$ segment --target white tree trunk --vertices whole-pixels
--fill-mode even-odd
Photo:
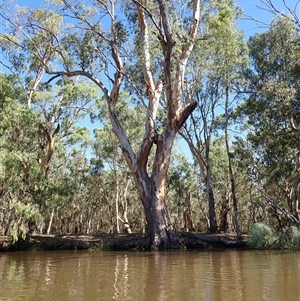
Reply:
[[[48,236],[51,232],[52,225],[54,217],[55,212],[55,208],[54,210],[53,208],[51,213],[49,222],[47,230],[47,234]]]

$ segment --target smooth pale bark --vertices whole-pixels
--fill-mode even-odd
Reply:
[[[165,133],[165,135],[160,136],[157,142],[157,147],[152,175],[150,176],[146,173],[145,168],[141,166],[135,175],[135,179],[143,204],[145,210],[147,225],[147,231],[151,238],[153,248],[170,248],[179,246],[179,242],[175,235],[175,233],[168,214],[165,199],[166,191],[167,171],[169,163],[170,155],[176,132],[175,131],[170,133]]]
[[[132,231],[129,223],[128,216],[127,196],[129,184],[130,184],[130,180],[128,180],[126,185],[123,197],[123,203],[124,201],[123,208],[123,220],[122,220],[125,233],[132,233]]]
[[[140,27],[140,37],[143,48],[143,73],[147,89],[148,101],[147,116],[145,124],[145,133],[143,142],[138,154],[127,159],[130,168],[134,173],[134,178],[140,194],[146,214],[147,228],[149,234],[154,248],[164,247],[163,248],[179,247],[179,242],[176,236],[168,214],[165,199],[166,195],[167,175],[172,147],[176,134],[182,125],[195,108],[195,103],[191,103],[183,106],[181,102],[184,77],[187,60],[193,48],[193,45],[199,24],[200,2],[195,0],[193,14],[189,36],[190,39],[182,49],[180,57],[175,61],[172,57],[172,53],[175,43],[173,39],[168,17],[167,5],[166,1],[158,1],[162,26],[162,28],[155,24],[154,18],[150,16],[151,19],[156,26],[159,32],[159,39],[161,43],[164,56],[164,75],[167,107],[167,124],[165,129],[159,136],[155,130],[155,122],[158,105],[161,96],[163,85],[159,80],[155,85],[151,70],[151,60],[148,40],[149,40],[147,24],[143,6],[145,2],[141,1],[140,3],[136,2]],[[147,171],[147,165],[150,152],[155,143],[156,151],[151,174],[150,176]],[[176,74],[174,80],[171,75],[173,70]],[[126,150],[124,155],[131,153]],[[136,160],[136,165],[132,163]]]
[[[50,218],[48,226],[46,234],[47,233],[48,236],[51,232],[51,230],[54,217],[55,212],[55,208],[54,210],[53,208],[50,216]]]
[[[194,224],[192,219],[191,204],[191,195],[190,191],[187,193],[186,200],[187,207],[184,211],[184,227],[185,231],[190,232],[194,232],[195,230]]]
[[[115,198],[115,202],[116,226],[116,232],[119,233],[120,233],[120,228],[119,219],[120,221],[119,212],[119,195],[120,187],[118,174],[117,169],[117,162],[116,157],[117,159],[116,150],[114,150],[113,165],[113,171],[115,178],[115,192],[116,190]]]

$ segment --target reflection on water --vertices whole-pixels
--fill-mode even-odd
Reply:
[[[248,300],[253,301],[300,301],[300,254],[297,252],[233,251],[201,251],[151,252],[57,252],[7,253],[0,253],[0,301],[81,301],[114,300],[118,301],[141,300],[146,301],[163,300],[240,301]]]

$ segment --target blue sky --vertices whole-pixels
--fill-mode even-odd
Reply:
[[[258,8],[258,6],[263,7],[263,5],[260,0],[236,0],[237,4],[241,6],[243,10],[246,15],[251,16],[255,19],[268,23],[269,23],[274,16],[266,11]],[[258,32],[265,30],[264,28],[258,26],[255,22],[247,20],[239,20],[239,27],[244,31],[247,38],[253,35]],[[14,0],[21,6],[33,7],[42,6],[45,4],[45,0]],[[272,0],[272,2],[276,8],[283,12],[287,13],[287,9],[284,7],[283,0]],[[293,8],[297,0],[285,0],[287,6]],[[298,9],[298,15],[300,15],[300,3]]]
[[[241,6],[245,15],[252,16],[254,19],[262,21],[268,24],[274,16],[270,13],[265,10],[260,9],[258,6],[262,7],[263,6],[260,0],[236,0],[237,4]],[[258,32],[266,30],[266,27],[261,26],[253,21],[243,19],[238,22],[240,29],[244,32],[247,39],[251,36]],[[15,4],[16,3],[21,6],[33,7],[44,6],[46,2],[45,0],[15,0]],[[283,0],[272,0],[272,2],[276,8],[285,13],[287,13],[287,9],[284,7]],[[293,9],[297,0],[285,0],[287,5]],[[300,4],[297,12],[300,17]],[[182,148],[186,149],[186,146],[182,145]],[[0,70],[2,69],[0,66]]]
[[[265,7],[260,0],[236,0],[237,4],[243,8],[244,14],[252,17],[255,19],[269,24],[273,17],[275,16],[265,10],[258,8],[261,7]],[[244,31],[247,38],[253,35],[258,32],[266,30],[266,27],[260,26],[253,21],[245,20],[239,20],[239,27]],[[283,2],[284,0],[272,0],[273,5],[280,11],[288,15],[288,11]],[[296,0],[285,0],[286,4],[289,7],[293,9],[295,8]],[[300,3],[296,11],[298,16],[300,16]]]

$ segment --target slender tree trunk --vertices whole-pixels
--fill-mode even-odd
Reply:
[[[52,225],[54,217],[55,210],[53,208],[50,216],[50,219],[47,230],[47,234],[48,236],[51,232]]]
[[[195,230],[194,224],[192,219],[191,200],[191,195],[190,191],[188,191],[186,197],[186,203],[187,207],[185,211],[184,212],[184,227],[185,231],[190,232],[194,232]]]
[[[199,165],[202,177],[206,187],[208,199],[209,208],[208,217],[209,222],[208,223],[208,229],[211,234],[218,233],[218,228],[215,210],[215,200],[214,196],[212,180],[210,164],[210,142],[212,133],[208,132],[208,127],[207,122],[203,116],[204,130],[205,152],[204,155],[201,143],[200,136],[196,134],[196,130],[194,130],[196,138],[197,144],[196,146],[193,141],[194,138],[186,128],[185,132],[181,131],[180,130],[180,134],[188,144],[190,149],[192,153],[196,159]],[[192,116],[192,123],[194,128],[196,128],[196,122]]]
[[[209,209],[209,222],[210,224],[209,231],[211,234],[215,234],[218,233],[218,229],[216,217],[215,208],[215,201],[212,184],[211,173],[210,166],[208,163],[206,171],[206,177],[205,182],[206,180],[206,185],[208,193]]]
[[[142,233],[145,234],[146,232],[145,224],[144,215],[144,211],[145,213],[143,206],[141,206],[141,213],[140,228]]]
[[[229,164],[229,169],[231,186],[232,198],[233,202],[234,214],[234,218],[236,231],[237,237],[237,241],[241,241],[241,232],[239,222],[238,212],[237,201],[236,193],[235,188],[235,182],[233,173],[231,165],[231,163],[230,163]],[[230,161],[230,159],[229,158],[229,163]]]
[[[44,233],[45,225],[44,217],[43,217],[38,226],[39,232],[41,234],[43,234]]]
[[[228,111],[229,107],[229,86],[227,85],[225,89],[226,89],[225,94],[226,92],[225,109],[225,115],[226,120],[225,125],[225,137],[226,149],[228,160],[228,167],[230,180],[232,197],[234,211],[235,229],[236,229],[237,241],[241,241],[241,234],[238,215],[237,199],[236,194],[236,188],[232,165],[230,153],[228,131],[228,123],[229,115]]]
[[[87,226],[87,234],[91,234],[92,232],[92,218],[89,218]]]
[[[132,233],[132,231],[128,220],[127,213],[125,210],[123,216],[123,222],[124,220],[123,225],[125,233]]]
[[[296,183],[293,196],[293,208],[292,213],[294,213],[296,218],[298,218],[299,221],[299,218],[299,191],[300,183]]]
[[[119,214],[119,191],[120,189],[118,173],[117,168],[117,151],[115,150],[114,149],[113,167],[113,171],[115,178],[115,189],[116,193],[115,198],[115,205],[116,223],[116,231],[119,235],[120,231],[120,227],[119,220],[120,219]]]
[[[299,206],[299,200],[298,195],[299,183],[297,183],[296,188],[294,192],[293,206],[293,210],[292,212],[294,216],[298,222],[300,221]]]
[[[126,185],[123,197],[124,198],[123,211],[123,223],[124,231],[127,233],[132,233],[132,232],[128,219],[128,212],[127,199],[127,195],[128,189],[130,182],[130,180],[128,180]]]
[[[115,202],[116,218],[116,232],[119,233],[120,233],[119,217],[119,208],[118,204],[119,194],[118,190],[119,190],[118,184],[118,180],[117,179],[117,184],[116,191],[117,189],[116,193]]]

